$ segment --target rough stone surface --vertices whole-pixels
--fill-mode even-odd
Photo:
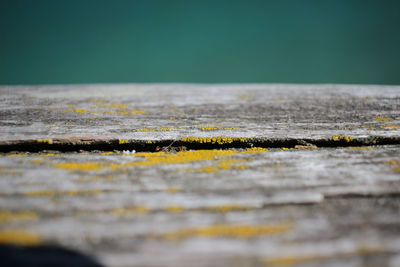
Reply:
[[[321,85],[125,85],[112,86],[94,85],[90,86],[1,87],[1,143],[6,145],[27,140],[49,144],[61,140],[118,140],[123,144],[132,140],[155,141],[192,137],[193,142],[203,142],[210,138],[225,143],[227,149],[186,150],[173,144],[156,152],[110,151],[80,151],[72,152],[46,151],[28,154],[22,150],[0,154],[0,243],[29,245],[56,244],[93,256],[107,266],[400,266],[400,145],[357,146],[353,139],[379,136],[395,140],[399,137],[399,109],[400,87]],[[243,147],[229,148],[231,138],[321,139],[333,141],[333,147],[317,147],[311,144],[277,148]]]

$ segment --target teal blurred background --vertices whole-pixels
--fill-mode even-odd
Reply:
[[[219,83],[341,83],[384,84],[400,84],[400,1],[374,0],[314,0],[239,1],[229,0],[198,1],[146,0],[138,1],[70,0],[66,1],[20,0],[0,0],[0,84],[51,84],[84,83],[169,82]]]

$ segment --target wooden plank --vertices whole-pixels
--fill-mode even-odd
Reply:
[[[400,262],[400,163],[399,128],[399,87],[372,86],[286,85],[89,85],[83,86],[25,87],[1,87],[1,137],[3,148],[16,144],[19,151],[0,154],[0,243],[29,245],[56,244],[96,257],[107,266],[225,266],[229,265],[252,266],[366,266],[397,266]],[[36,153],[22,151],[27,144],[68,145],[98,140],[98,151],[43,151]],[[111,140],[117,144],[108,148],[120,148],[127,144],[169,141],[159,151],[102,151],[101,146]],[[183,140],[190,144],[210,144],[209,149],[191,149],[178,146]],[[373,145],[356,140],[383,140],[393,145]],[[287,141],[319,140],[325,147]],[[288,144],[292,147],[256,147],[257,144],[271,145]]]

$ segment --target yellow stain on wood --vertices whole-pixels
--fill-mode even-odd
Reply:
[[[334,135],[333,137],[332,135],[332,140],[335,141],[341,141],[343,140],[347,142],[350,142],[354,140],[354,138],[349,136],[339,135]]]
[[[252,140],[252,138],[234,137],[225,137],[221,136],[217,137],[200,137],[188,136],[190,137],[185,137],[181,138],[182,143],[183,142],[198,143],[202,143],[221,144],[227,144],[235,142],[245,142],[249,140]]]
[[[163,234],[162,237],[171,240],[175,240],[189,238],[194,236],[213,237],[243,238],[250,238],[259,236],[272,235],[278,235],[286,233],[291,227],[291,224],[287,223],[280,224],[276,224],[254,225],[215,225],[196,228],[189,228]]]
[[[0,244],[24,245],[36,245],[40,243],[41,241],[41,237],[39,234],[31,232],[24,230],[20,230],[14,229],[16,230],[6,230],[0,231]]]
[[[37,214],[31,211],[16,211],[0,210],[0,224],[3,224],[12,221],[28,221],[37,220],[38,217]]]

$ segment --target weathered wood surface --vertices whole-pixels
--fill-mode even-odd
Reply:
[[[142,140],[179,139],[186,136],[223,136],[259,138],[330,138],[335,135],[350,135],[354,137],[377,136],[399,136],[400,104],[400,87],[392,86],[295,85],[106,85],[77,86],[0,87],[1,101],[1,122],[0,127],[1,141],[20,139],[59,138],[79,137],[90,138],[98,138],[137,139]]]
[[[224,143],[228,148],[234,138],[246,138],[246,146],[233,148],[184,151],[172,144],[170,152],[92,151],[26,153],[22,150],[1,154],[0,162],[0,243],[32,244],[59,244],[94,256],[107,266],[391,266],[400,266],[400,147],[396,141],[399,137],[399,111],[400,87],[355,86],[211,85],[131,85],[109,86],[89,86],[27,87],[1,87],[1,141],[4,146],[27,140],[47,144],[117,139],[121,145],[131,142],[187,139],[192,142]],[[275,138],[284,141],[288,138],[332,141],[333,147],[316,147],[309,144],[277,148],[248,148],[252,138]],[[373,136],[386,137],[393,145],[357,146],[355,140]]]

